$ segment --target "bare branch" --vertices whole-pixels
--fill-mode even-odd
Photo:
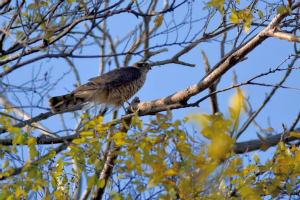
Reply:
[[[219,112],[219,110],[217,98],[216,94],[214,94],[210,96],[210,102],[212,114],[214,114],[218,112]],[[205,70],[207,74],[210,70],[210,66],[207,58],[204,51],[202,49],[201,52],[204,62],[205,66]],[[216,91],[216,85],[214,82],[212,85],[208,87],[208,90],[210,94]]]
[[[285,40],[292,42],[300,42],[300,37],[298,36],[292,35],[284,32],[277,28],[273,29],[275,30],[271,30],[266,34],[270,37],[274,37]]]
[[[235,153],[238,154],[242,154],[246,152],[254,151],[255,150],[259,150],[264,143],[265,145],[265,143],[271,146],[273,146],[277,145],[280,141],[282,137],[282,133],[281,133],[279,134],[278,134],[264,138],[265,140],[263,141],[259,139],[257,140],[248,141],[244,142],[236,143],[233,148]],[[296,140],[299,140],[299,138],[294,137],[290,137],[289,134],[285,134],[283,138],[284,142],[288,142]],[[300,132],[300,128],[298,128],[294,131],[299,133]]]
[[[218,63],[215,66],[201,81],[196,84],[174,94],[166,97],[155,100],[132,105],[132,110],[149,110],[154,107],[158,107],[173,104],[178,102],[187,101],[191,97],[201,92],[207,88],[220,77],[231,68],[244,59],[246,55],[259,45],[266,39],[268,38],[267,33],[272,29],[276,27],[287,14],[280,14],[273,18],[273,19],[267,27],[247,42],[245,44],[229,53]],[[173,57],[176,57],[182,55],[182,52],[187,52],[197,45],[201,41],[197,40],[194,43],[185,48],[180,52]],[[202,37],[200,40],[204,40]],[[225,29],[221,30],[224,31]]]

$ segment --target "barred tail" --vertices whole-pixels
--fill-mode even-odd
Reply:
[[[70,94],[60,96],[52,97],[48,100],[49,102],[49,106],[51,109],[52,113],[58,113],[64,110],[73,108],[78,106],[86,102],[85,98],[76,97],[74,94],[74,93]]]

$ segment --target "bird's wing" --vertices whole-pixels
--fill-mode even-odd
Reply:
[[[97,77],[89,79],[89,81],[100,87],[104,87],[104,89],[110,89],[121,86],[122,85],[127,84],[136,80],[140,78],[141,76],[142,75],[140,70],[134,67],[121,67],[123,68],[116,69]]]
[[[108,72],[100,76],[89,79],[90,82],[75,89],[72,93],[77,92],[91,90],[103,90],[115,88],[132,82],[139,79],[142,75],[141,71],[137,68],[133,67],[121,67],[123,68],[116,69]]]

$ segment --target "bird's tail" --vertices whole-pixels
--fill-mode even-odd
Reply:
[[[58,113],[64,110],[73,108],[78,106],[86,102],[85,98],[76,97],[74,94],[74,93],[70,94],[60,96],[52,97],[48,100],[49,102],[49,107],[50,107],[52,112],[54,113]]]

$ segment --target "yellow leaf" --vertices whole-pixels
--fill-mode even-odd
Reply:
[[[138,127],[140,131],[142,131],[143,125],[142,121],[140,120],[139,119]]]
[[[230,15],[229,19],[231,22],[236,24],[239,23],[239,20],[237,15],[235,14],[231,14],[233,15]]]
[[[156,17],[154,21],[156,25],[157,26],[161,26],[163,19],[164,19],[163,16],[159,16],[157,17]]]
[[[62,16],[59,23],[60,23],[61,27],[62,26],[65,24],[66,20],[63,16]]]
[[[113,138],[116,139],[123,139],[128,135],[124,132],[118,132],[114,134]]]
[[[265,151],[271,147],[271,145],[267,143],[264,143],[260,148],[260,150]]]
[[[289,15],[292,15],[292,11],[290,7],[287,7],[286,10],[288,11]]]
[[[29,3],[28,9],[31,10],[35,8],[36,6],[36,4],[34,3],[30,4]]]
[[[44,35],[41,37],[44,39],[49,39],[54,35],[55,31],[53,30],[47,30],[49,31],[45,31]]]
[[[43,6],[48,6],[50,2],[51,1],[45,2],[46,1],[42,1],[39,3]]]
[[[61,199],[62,193],[63,195],[62,191],[58,190],[57,189],[54,193],[54,195],[56,198],[57,199]]]
[[[2,165],[3,170],[5,168],[9,165],[9,160],[7,158],[3,164]]]
[[[252,157],[257,164],[260,164],[261,163],[257,154],[255,152]]]
[[[121,179],[122,177],[122,175],[119,175],[117,178],[117,180]]]
[[[30,146],[29,149],[30,158],[33,160],[38,154],[38,152],[35,147],[36,146]]]
[[[289,195],[293,193],[293,190],[291,185],[287,183],[286,184],[286,188]]]
[[[97,188],[103,188],[105,185],[105,179],[99,179],[97,182]]]
[[[240,19],[244,19],[246,15],[245,11],[246,12],[245,10],[242,10],[238,12],[238,18]]]
[[[84,132],[80,132],[79,135],[84,136],[94,136],[94,132],[92,131],[82,131]]]
[[[231,106],[237,113],[238,115],[244,105],[244,102],[245,98],[241,89],[238,88],[236,93],[232,96],[230,100]]]
[[[171,185],[174,185],[172,186],[176,185],[175,181],[168,179],[169,180],[164,180],[163,183]]]
[[[232,119],[236,119],[237,115],[235,110],[231,107],[229,107],[230,117]]]
[[[170,169],[164,172],[164,176],[168,177],[169,176],[173,176],[178,174],[176,173],[178,172],[174,171],[174,169]]]
[[[23,35],[23,31],[17,31],[17,33],[16,37],[18,38]]]
[[[183,121],[184,123],[188,121],[189,119],[189,117],[184,117]]]
[[[258,15],[260,19],[263,19],[263,12],[260,10],[258,10]]]
[[[190,140],[194,143],[198,143],[193,139],[193,137],[189,135]]]
[[[285,11],[285,6],[281,5],[282,6],[278,6],[277,9],[277,14],[283,14]]]
[[[52,177],[50,183],[51,181],[51,183],[53,190],[56,190],[57,185],[56,182],[56,178]]]
[[[300,133],[292,131],[292,132],[289,133],[289,137],[295,137],[300,138]]]
[[[265,141],[267,140],[257,132],[257,136],[258,136],[260,140]]]
[[[3,65],[2,67],[6,72],[10,67],[8,65]]]
[[[243,170],[243,172],[244,176],[245,176],[257,170],[259,168],[257,166],[253,164],[250,164],[246,166]]]
[[[269,128],[264,129],[264,131],[274,132],[274,129],[271,127],[267,127]]]
[[[92,177],[88,177],[87,180],[87,188],[91,189],[91,188],[97,184],[98,184],[98,180],[96,175],[95,173]]]
[[[252,16],[250,12],[249,16],[247,12],[247,14],[248,16],[245,23],[244,24],[244,31],[247,33],[249,33],[251,24],[252,22]]]
[[[22,190],[21,190],[20,186],[18,186],[15,192],[16,198],[20,198],[21,194],[22,194]]]
[[[246,26],[245,24],[244,29],[245,33],[249,33],[250,31],[250,26]]]
[[[37,142],[36,138],[32,137],[30,138],[29,138],[27,143],[29,147],[30,146],[33,146],[37,144]]]

